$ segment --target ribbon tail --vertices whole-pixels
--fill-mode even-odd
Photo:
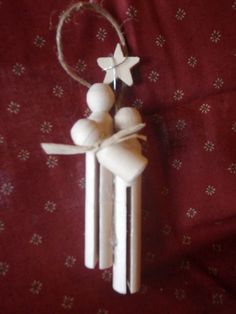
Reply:
[[[55,155],[73,155],[86,153],[88,151],[92,150],[93,148],[85,146],[68,145],[64,144],[46,143],[41,143],[41,146],[44,151],[46,154]]]
[[[146,124],[145,123],[141,123],[136,125],[119,131],[107,139],[104,140],[101,146],[104,147],[104,146],[108,146],[114,144],[118,142],[120,142],[121,139],[134,134],[138,132],[145,127]]]

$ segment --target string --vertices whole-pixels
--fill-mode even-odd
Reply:
[[[122,64],[127,58],[128,54],[127,48],[126,44],[125,39],[121,31],[120,27],[114,18],[104,9],[95,3],[90,0],[90,2],[79,2],[72,5],[61,15],[58,25],[56,34],[56,38],[58,58],[59,62],[68,75],[78,82],[82,85],[88,88],[92,85],[90,83],[76,73],[74,69],[66,63],[63,51],[62,38],[62,29],[66,19],[71,15],[73,11],[79,12],[82,8],[87,9],[93,11],[97,13],[109,21],[115,30],[119,38],[119,40],[124,51],[125,59],[120,63]],[[116,69],[120,64],[114,64],[112,66],[114,78],[113,84],[116,90]]]

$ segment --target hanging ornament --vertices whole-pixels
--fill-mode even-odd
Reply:
[[[114,92],[108,84],[113,82],[114,90],[116,86],[116,80],[120,79],[125,84],[131,86],[133,81],[130,69],[139,62],[139,57],[128,57],[126,43],[118,24],[111,15],[97,4],[89,2],[78,2],[69,7],[61,17],[58,25],[56,38],[59,62],[68,74],[81,84],[89,88],[86,98],[91,114],[85,119],[78,120],[71,128],[71,137],[74,145],[47,143],[40,144],[47,154],[64,155],[85,154],[86,181],[85,200],[85,266],[92,269],[98,264],[99,269],[113,268],[113,289],[120,293],[126,294],[128,286],[131,294],[140,290],[141,277],[141,176],[147,164],[147,160],[142,154],[139,140],[146,140],[146,137],[137,133],[146,125],[142,121],[141,115],[136,109],[129,107],[120,108],[115,114],[114,120],[109,112],[116,101]],[[65,61],[61,41],[62,28],[67,17],[74,11],[78,11],[83,8],[94,11],[107,19],[115,29],[120,41],[117,45],[113,56],[98,58],[97,63],[106,73],[104,82],[91,84],[79,76]]]

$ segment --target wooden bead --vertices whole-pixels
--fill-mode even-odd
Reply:
[[[129,127],[134,126],[142,122],[142,118],[139,112],[135,108],[129,107],[123,107],[117,112],[114,119],[115,119],[115,126],[116,130],[121,130]]]
[[[100,138],[100,130],[96,122],[88,119],[79,119],[73,126],[71,130],[71,137],[73,141],[76,145],[87,146],[91,146],[95,144]]]
[[[87,93],[87,103],[92,112],[97,112],[104,111],[108,112],[112,107],[115,101],[115,96],[110,86],[106,84],[102,83],[94,83],[89,89]]]

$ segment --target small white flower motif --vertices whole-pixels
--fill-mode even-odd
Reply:
[[[55,168],[58,164],[58,158],[55,156],[49,156],[47,159],[46,164],[48,167],[49,168]]]
[[[163,196],[167,196],[169,194],[169,190],[168,187],[164,186],[161,191],[161,193]]]
[[[223,79],[218,77],[213,83],[214,88],[217,89],[221,89],[223,87],[224,83]]]
[[[55,85],[57,86],[53,87],[52,94],[53,92],[53,95],[59,98],[61,98],[63,96],[64,92],[63,88],[59,85]]]
[[[42,244],[42,236],[41,236],[38,234],[33,234],[32,238],[30,239],[30,243],[36,246],[40,246],[38,245]]]
[[[214,305],[218,305],[223,304],[223,294],[218,293],[214,293],[213,295],[212,293],[212,302]]]
[[[221,244],[217,243],[213,243],[215,244],[212,244],[212,248],[214,252],[219,253],[223,252],[222,251],[222,247]]]
[[[177,89],[179,90],[176,90],[173,97],[175,101],[179,101],[183,99],[184,94],[183,90]]]
[[[180,267],[182,271],[183,270],[189,270],[190,268],[190,264],[189,260],[182,260],[181,263]]]
[[[29,159],[30,154],[28,150],[24,149],[20,150],[17,156],[18,159],[22,161],[25,161]]]
[[[99,28],[96,35],[96,38],[101,41],[104,42],[106,38],[107,34],[107,33],[106,29],[102,28]]]
[[[191,219],[194,218],[194,217],[197,213],[196,209],[192,208],[189,208],[186,213],[186,216]]]
[[[103,271],[102,274],[102,279],[107,282],[111,282],[112,280],[112,271],[109,269],[107,269]]]
[[[74,301],[74,298],[69,296],[64,296],[63,301],[61,305],[64,309],[71,309],[73,305]]]
[[[210,105],[203,103],[205,104],[203,104],[199,107],[199,111],[204,114],[206,114],[210,111],[211,107]]]
[[[12,193],[14,189],[14,186],[10,183],[12,182],[6,182],[2,184],[0,190],[0,194],[1,192],[4,196],[5,195],[9,196],[11,193],[12,195]]]
[[[216,190],[214,186],[208,185],[205,191],[205,193],[209,196],[213,196],[214,195]]]
[[[85,178],[81,178],[79,181],[79,186],[81,189],[85,189],[85,187],[86,181],[85,183]]]
[[[197,58],[193,56],[191,56],[189,57],[187,62],[189,66],[193,68],[197,66]]]
[[[236,0],[234,0],[233,5],[232,3],[232,7],[235,11],[236,9]]]
[[[178,120],[176,124],[176,128],[180,131],[184,129],[186,127],[186,123],[185,120]]]
[[[151,263],[153,263],[155,260],[155,254],[151,252],[147,252],[145,258],[146,262]]]
[[[34,44],[37,48],[41,48],[45,45],[46,41],[42,36],[37,35],[34,40]]]
[[[3,144],[4,142],[4,138],[0,133],[0,144]]]
[[[159,34],[156,38],[155,42],[158,47],[163,48],[165,44],[166,40],[164,37],[165,36],[160,35]]]
[[[208,271],[210,275],[215,276],[219,275],[218,274],[218,269],[214,267],[208,267]]]
[[[149,74],[148,77],[149,81],[155,83],[158,81],[159,77],[159,73],[157,73],[157,72],[152,70]]]
[[[177,300],[182,300],[186,298],[186,293],[184,289],[175,289],[175,293],[174,293]]]
[[[175,16],[178,21],[181,21],[185,18],[186,14],[186,13],[183,9],[179,8],[178,9]]]
[[[65,266],[68,268],[72,268],[74,265],[76,261],[76,258],[72,256],[67,256],[66,260],[65,261]]]
[[[211,33],[210,38],[211,42],[216,43],[218,43],[220,40],[222,35],[221,35],[220,31],[216,30],[213,30],[212,35]]]
[[[75,66],[75,70],[80,74],[84,72],[86,70],[87,66],[87,65],[85,61],[81,59],[78,59],[78,60]]]
[[[19,113],[20,109],[20,105],[17,103],[13,101],[11,101],[8,105],[7,109],[10,113],[17,114]]]
[[[9,264],[8,264],[4,262],[0,262],[0,276],[5,276],[7,273],[9,269]]]
[[[53,213],[56,209],[56,203],[52,201],[49,200],[45,203],[44,208],[44,209],[50,213]]]
[[[211,152],[214,151],[215,147],[214,143],[210,141],[206,141],[208,142],[205,142],[204,146],[204,150],[207,152]]]
[[[232,126],[232,131],[236,132],[236,122],[234,122]]]
[[[129,18],[133,19],[137,18],[138,14],[138,11],[134,6],[130,5],[127,10],[126,13],[126,14]]]
[[[175,159],[172,163],[172,167],[176,169],[176,170],[180,170],[180,169],[182,166],[182,162],[179,160]]]
[[[86,108],[83,113],[83,117],[87,117],[86,118],[90,115],[91,112],[89,108]]]
[[[4,225],[3,221],[0,220],[0,232],[3,232],[5,229],[5,223]]]
[[[141,110],[143,106],[144,103],[142,99],[138,98],[137,99],[136,98],[132,104],[132,106],[138,110]]]
[[[164,226],[161,231],[162,231],[162,233],[166,236],[170,235],[171,231],[172,231],[172,227],[169,225],[168,224],[164,225]]]
[[[51,122],[47,121],[45,121],[41,124],[40,129],[40,131],[45,134],[49,134],[52,130],[53,126]]]
[[[96,314],[109,314],[108,310],[104,309],[99,309]]]
[[[20,63],[16,63],[14,66],[13,64],[12,71],[16,76],[21,76],[23,75],[25,71],[25,67],[21,64]]]
[[[32,294],[37,295],[39,294],[42,288],[42,283],[40,281],[34,280],[31,284],[30,291]]]
[[[192,240],[190,236],[186,235],[184,235],[182,239],[182,243],[183,245],[187,245],[187,246],[191,244],[192,242]]]
[[[228,168],[227,170],[232,174],[236,174],[236,163],[232,163]]]

